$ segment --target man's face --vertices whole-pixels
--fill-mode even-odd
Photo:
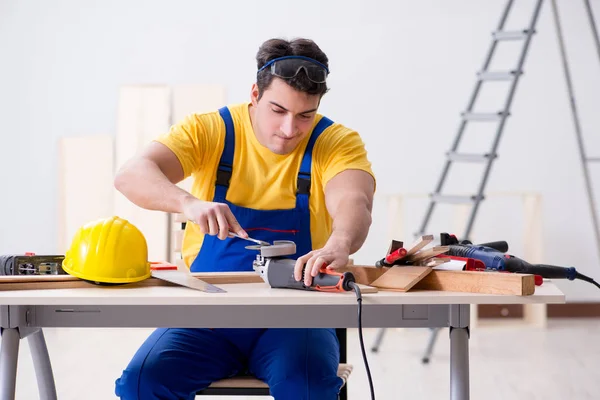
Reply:
[[[270,86],[263,94],[259,102],[258,97],[258,86],[253,84],[251,96],[253,109],[251,113],[253,126],[258,141],[274,153],[284,155],[292,152],[311,130],[321,96],[308,94],[296,90],[279,78],[273,78]]]

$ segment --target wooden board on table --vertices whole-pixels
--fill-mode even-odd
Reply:
[[[434,270],[422,280],[414,286],[414,289],[431,290],[437,290],[461,292],[492,294],[503,294],[523,296],[535,294],[535,286],[534,275],[509,273],[481,271],[456,271]]]
[[[43,289],[80,288],[101,287],[94,284],[70,275],[33,275],[23,276],[0,276],[0,291],[11,290],[39,290]],[[204,272],[200,273],[192,273],[193,276],[206,282],[217,285],[224,284],[257,283],[264,283],[262,279],[256,272],[219,272],[211,273]],[[155,278],[149,278],[140,282],[110,287],[121,287],[126,288],[156,286],[175,286],[174,284]],[[363,285],[359,285],[362,293],[377,293],[376,288]]]
[[[115,155],[117,171],[128,160],[137,154],[148,144],[159,135],[167,133],[169,129],[171,108],[169,87],[159,85],[145,86],[141,85],[137,86],[122,86],[119,93]],[[166,260],[169,243],[168,213],[144,209],[134,204],[118,191],[114,190],[114,214],[127,220],[137,227],[144,235],[148,245],[149,259]]]
[[[378,268],[374,266],[356,265],[349,265],[341,269],[336,269],[340,272],[352,272],[357,283],[381,289],[399,291],[408,291],[431,271],[431,267],[417,266],[387,267]]]
[[[409,256],[409,255],[405,256],[404,259],[414,262],[419,262],[446,252],[449,250],[449,246],[436,246],[430,249],[420,251]]]
[[[72,288],[85,288],[96,287],[96,285],[73,276],[69,275],[24,275],[20,276],[0,276],[0,291],[5,290],[24,290],[47,289]],[[235,272],[231,273],[226,272],[222,273],[192,273],[193,276],[208,283],[215,284],[254,283],[258,283],[263,282],[262,278],[255,272]],[[158,286],[174,286],[173,284],[156,278],[149,278],[139,282],[110,287],[135,287]]]
[[[37,276],[0,276],[0,291],[7,290],[32,290],[49,289],[72,288],[88,288],[98,286],[94,284],[69,275],[39,275]],[[222,284],[263,283],[262,278],[257,274],[253,272],[225,272],[221,273],[192,273],[193,276],[206,282],[217,285]],[[131,287],[166,286],[176,286],[173,284],[159,279],[149,278],[140,282],[110,287]],[[361,289],[362,293],[377,293],[376,288],[363,285],[359,285]]]
[[[384,274],[370,284],[371,285],[380,289],[406,292],[412,288],[429,274],[433,270],[429,267],[419,266],[406,266],[402,267],[392,267]]]
[[[114,170],[113,139],[112,135],[84,135],[69,137],[60,137],[58,147],[58,160],[59,164],[58,173],[59,190],[58,209],[58,254],[64,254],[69,247],[76,232],[81,226],[91,221],[112,216],[113,212],[113,182]]]
[[[409,248],[407,248],[407,253],[406,257],[413,255],[433,241],[433,235],[423,235],[413,243],[411,244]]]

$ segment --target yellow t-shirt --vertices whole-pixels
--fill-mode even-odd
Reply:
[[[249,103],[228,106],[234,123],[235,135],[234,167],[226,200],[242,207],[265,210],[294,208],[296,203],[297,176],[310,134],[305,138],[290,155],[277,155],[261,144],[254,134],[248,109]],[[314,249],[323,247],[331,233],[332,221],[326,207],[324,189],[328,181],[337,174],[347,169],[365,170],[374,177],[364,144],[358,133],[335,122],[317,138],[313,149],[310,194],[309,202],[312,245]],[[202,200],[212,201],[214,195],[216,174],[225,139],[225,125],[218,111],[190,115],[172,127],[169,132],[155,139],[172,150],[181,162],[185,178],[193,176],[191,194]],[[196,224],[186,224],[182,247],[182,253],[185,263],[189,268],[199,251],[204,237]],[[317,113],[313,128],[323,116]]]

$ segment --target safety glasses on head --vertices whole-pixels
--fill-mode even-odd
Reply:
[[[285,56],[271,60],[258,70],[257,75],[262,71],[270,67],[271,74],[286,79],[294,78],[302,68],[310,81],[317,83],[325,83],[330,70],[321,63],[311,58],[302,56]]]

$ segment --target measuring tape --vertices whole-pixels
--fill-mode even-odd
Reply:
[[[64,259],[64,255],[36,255],[33,253],[25,253],[25,255],[6,255],[0,256],[0,275],[64,275],[68,274],[62,269],[62,263]]]

